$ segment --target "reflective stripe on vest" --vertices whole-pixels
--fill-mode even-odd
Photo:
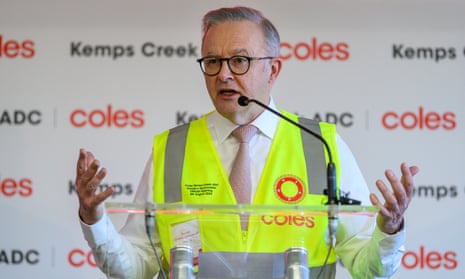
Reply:
[[[185,124],[174,128],[169,131],[166,147],[164,175],[165,189],[164,193],[165,197],[165,203],[182,202],[181,186],[182,170],[183,169],[185,149],[189,124]],[[312,177],[312,183],[308,183],[308,193],[317,194],[323,194],[326,184],[326,162],[324,152],[324,146],[321,141],[312,135],[305,132],[301,132],[304,154],[306,162],[308,177]],[[299,118],[299,123],[306,127],[315,133],[321,136],[321,131],[318,122],[314,120],[303,118]]]
[[[164,177],[165,189],[164,193],[165,197],[165,203],[178,202],[182,200],[181,189],[181,182],[184,159],[185,149],[189,124],[185,124],[174,128],[169,131],[168,140],[167,139],[165,158],[165,173]],[[171,186],[171,190],[167,188]],[[170,156],[166,156],[167,153]]]

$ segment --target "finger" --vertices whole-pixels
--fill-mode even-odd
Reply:
[[[97,204],[99,204],[103,202],[108,198],[113,195],[114,191],[114,190],[113,186],[110,186],[104,191],[95,196],[95,200]]]
[[[81,148],[79,151],[79,155],[77,163],[77,168],[76,173],[77,171],[77,177],[78,177],[83,174],[86,169],[86,152],[85,150]]]
[[[86,169],[84,173],[80,175],[79,179],[76,181],[76,185],[77,189],[83,191],[87,192],[88,191],[90,187],[95,187],[95,180],[92,185],[92,181],[96,175],[100,165],[100,163],[98,160],[94,160],[90,166]],[[102,174],[100,174],[100,177],[102,177]]]
[[[94,174],[92,178],[88,183],[86,188],[88,188],[86,189],[92,193],[95,193],[99,185],[101,184],[107,173],[106,168],[101,168],[98,172]],[[92,166],[94,166],[93,164]],[[97,168],[98,170],[98,167]]]
[[[381,207],[382,207],[382,203],[379,199],[375,194],[371,193],[369,197],[371,202],[374,206]]]
[[[409,199],[410,200],[413,196],[414,188],[413,175],[415,175],[420,170],[416,167],[408,167],[407,164],[403,163],[401,165],[401,169],[402,173],[401,182],[404,188],[405,193],[406,191],[407,199]]]
[[[394,195],[388,188],[386,184],[381,180],[377,180],[375,184],[382,195],[384,199],[387,203],[397,203],[396,197]]]
[[[89,167],[95,160],[95,155],[94,157],[93,153],[87,151],[86,154],[86,166]]]
[[[388,209],[384,206],[380,200],[375,194],[371,193],[370,195],[370,199],[373,205],[378,207],[379,209],[379,214],[383,216],[384,218],[385,219],[390,218],[391,215]]]
[[[411,193],[413,192],[411,188],[406,188],[404,184],[399,180],[392,170],[386,170],[385,175],[391,185],[393,192],[393,196],[395,196],[396,202],[397,207],[406,207],[410,199]],[[405,170],[406,166],[402,166],[403,170],[402,171],[404,175],[403,175],[402,179],[404,179],[406,174]]]
[[[78,190],[81,186],[87,185],[88,181],[93,177],[92,170],[88,165],[88,156],[89,152],[85,151],[82,147],[79,153],[79,158],[77,164],[77,165],[76,186]]]
[[[376,183],[377,188],[378,188],[382,195],[385,201],[384,207],[388,210],[394,213],[398,213],[399,209],[399,205],[396,193],[391,191],[382,180],[377,180]],[[392,171],[390,175],[394,175],[393,174]],[[391,181],[391,185],[392,187],[392,183]],[[396,183],[400,184],[399,182]],[[392,176],[391,177],[392,180]]]
[[[411,166],[410,165],[409,170],[411,174],[411,176],[414,176],[419,173],[420,170],[418,166]]]

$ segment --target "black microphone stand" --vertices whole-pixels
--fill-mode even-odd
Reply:
[[[338,209],[339,201],[337,197],[336,178],[336,168],[332,156],[331,150],[328,144],[324,138],[299,123],[296,122],[284,115],[259,101],[254,99],[250,99],[245,96],[240,96],[238,99],[238,104],[242,106],[247,106],[251,102],[256,104],[273,113],[283,119],[298,127],[306,132],[319,139],[323,143],[328,154],[329,161],[327,166],[327,170],[326,177],[327,175],[328,215],[329,247],[334,247],[336,243],[336,234],[338,219]]]

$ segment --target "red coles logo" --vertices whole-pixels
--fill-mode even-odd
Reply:
[[[72,249],[68,254],[68,261],[70,265],[77,268],[85,266],[95,267],[97,266],[93,257],[92,251],[84,251],[80,249]]]
[[[70,115],[70,120],[71,124],[75,127],[80,128],[84,127],[88,125],[95,128],[100,128],[105,127],[112,128],[110,127],[123,128],[130,127],[135,128],[139,128],[143,127],[145,122],[144,117],[144,111],[137,109],[131,111],[127,111],[122,109],[114,109],[110,103],[105,109],[96,109],[89,111],[82,109],[77,109],[73,111]]]
[[[4,36],[0,34],[0,58],[17,58],[19,57],[28,59],[33,58],[35,54],[34,45],[34,41],[30,40],[19,41],[5,38]]]
[[[32,186],[32,180],[28,178],[24,178],[17,180],[16,180],[12,178],[6,178],[2,180],[0,180],[0,196],[11,197],[18,196],[23,197],[27,197],[31,196],[33,191]]]
[[[428,251],[424,246],[420,246],[418,251],[408,251],[403,255],[402,260],[402,266],[405,268],[410,270],[415,269],[425,269],[436,270],[440,269],[453,270],[458,267],[458,254],[454,251],[447,251],[443,252],[435,251]]]
[[[309,229],[311,229],[315,227],[315,222],[314,217],[310,216],[294,215],[263,215],[262,217],[261,215],[261,220],[264,224],[269,225],[286,226],[290,226],[305,227]]]
[[[317,38],[314,37],[309,41],[300,42],[295,44],[288,43],[286,42],[282,42],[280,48],[280,57],[284,60],[288,60],[292,58],[295,58],[302,61],[307,60],[317,60],[328,61],[333,60],[344,61],[348,60],[350,55],[349,51],[349,47],[348,43],[340,42],[335,44],[327,42],[319,42]]]
[[[455,129],[457,125],[455,118],[456,116],[454,112],[448,111],[441,113],[430,111],[425,110],[421,105],[417,111],[408,111],[401,113],[393,111],[386,112],[382,117],[382,124],[386,129],[391,130],[399,129],[412,130],[416,129],[421,130],[435,130],[442,129],[450,131]]]

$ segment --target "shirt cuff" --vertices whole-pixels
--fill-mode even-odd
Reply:
[[[117,233],[111,221],[105,212],[102,217],[99,221],[94,224],[90,225],[86,224],[79,218],[81,226],[82,231],[85,239],[87,241],[90,248],[94,248],[98,246],[102,245],[106,243],[114,237]]]
[[[383,232],[376,226],[373,235],[373,239],[376,241],[374,242],[379,244],[380,251],[382,257],[388,256],[399,252],[404,249],[403,246],[405,242],[406,235],[405,228],[402,226],[401,230],[396,233],[392,234],[388,234]]]

